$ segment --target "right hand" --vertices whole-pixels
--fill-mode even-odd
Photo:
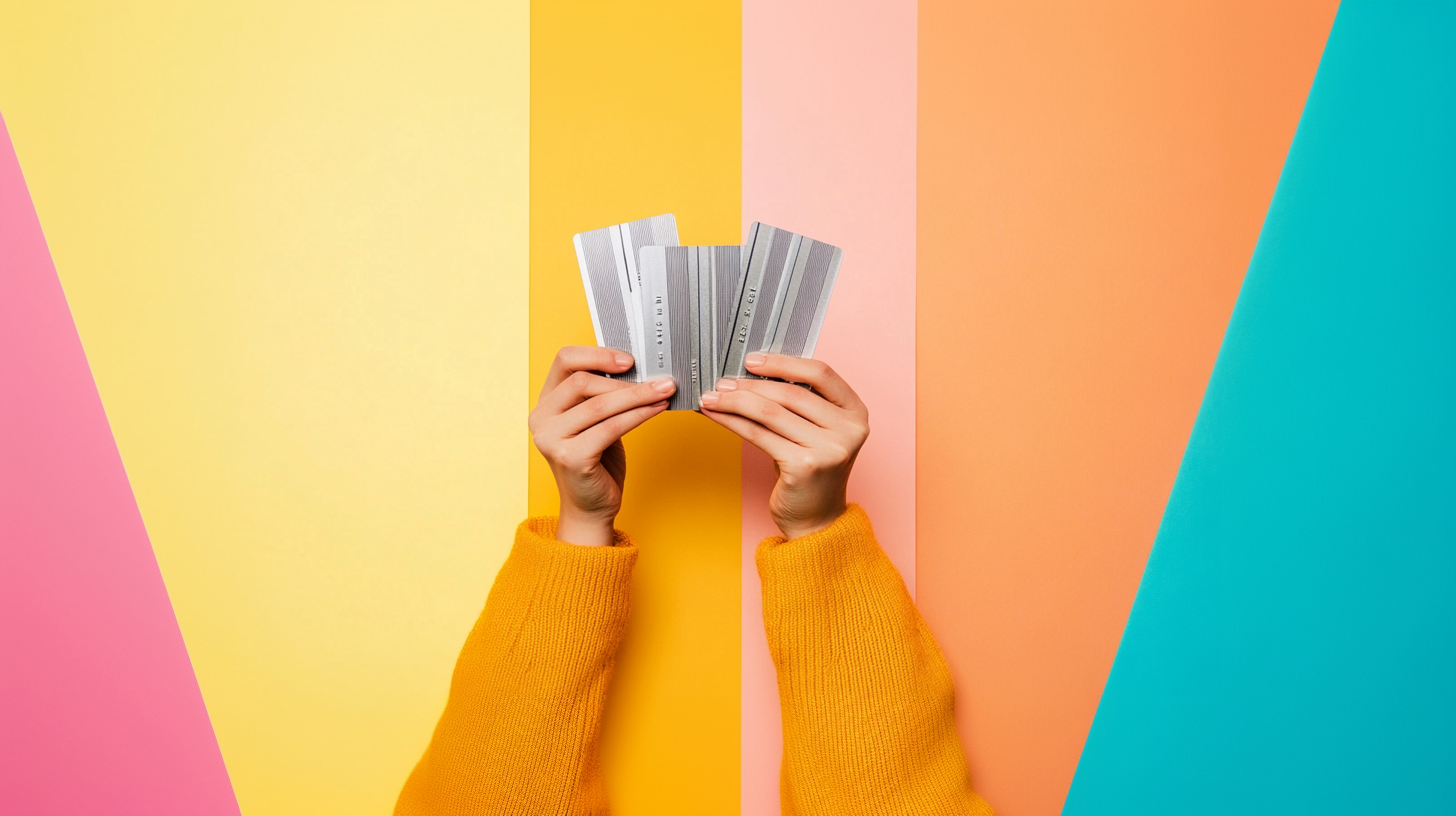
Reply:
[[[558,540],[580,545],[603,546],[612,544],[614,521],[621,507],[627,465],[620,437],[666,409],[668,397],[676,390],[671,379],[660,379],[638,384],[609,379],[590,372],[622,373],[632,367],[633,359],[628,353],[600,347],[568,346],[558,352],[528,423],[535,446],[550,465],[557,484],[561,507],[557,535]]]
[[[777,379],[724,379],[702,397],[703,414],[766,452],[774,460],[778,478],[769,500],[769,513],[786,538],[793,539],[827,528],[847,510],[847,484],[856,458],[869,433],[868,408],[843,378],[824,362],[775,354],[751,353],[744,360],[750,373]],[[788,383],[805,383],[813,387],[812,392]]]

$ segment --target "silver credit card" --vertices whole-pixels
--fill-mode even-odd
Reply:
[[[737,246],[674,247],[650,246],[642,248],[638,265],[643,274],[644,313],[647,318],[647,336],[650,346],[660,331],[666,342],[667,349],[659,350],[650,347],[646,361],[648,379],[669,370],[679,387],[669,402],[669,410],[699,410],[702,392],[713,389],[718,377],[717,364],[718,331],[720,323],[715,306],[719,291],[718,279],[735,280],[740,273],[741,248]],[[659,305],[659,285],[664,294]]]
[[[756,222],[750,227],[742,278],[738,283],[735,309],[727,335],[726,348],[722,350],[722,377],[749,377],[743,360],[748,353],[768,351],[799,357],[811,357],[814,351],[843,255],[842,249],[791,232]]]
[[[642,247],[656,245],[677,246],[678,238],[675,217],[669,213],[653,217],[579,233],[573,239],[598,345],[628,352],[639,362],[630,371],[612,376],[634,382],[644,381],[642,360],[649,350],[646,342],[642,292],[643,282],[638,266],[639,252]]]
[[[674,372],[668,277],[662,247],[648,246],[640,251],[638,268],[641,274],[641,309],[644,316],[645,352],[637,360],[637,367],[643,381],[673,376]]]
[[[712,343],[704,349],[711,348],[711,375],[704,390],[711,390],[723,373],[723,362],[732,329],[738,294],[741,290],[745,271],[743,265],[745,255],[743,246],[718,246],[702,248],[709,251],[712,274],[712,290],[707,307],[712,313],[711,323]]]
[[[670,375],[679,387],[669,402],[669,410],[698,410],[702,394],[715,388],[719,377],[751,377],[743,363],[748,353],[764,351],[809,358],[814,352],[843,256],[840,248],[758,222],[751,224],[747,245],[679,247],[675,218],[669,214],[576,234],[574,242],[598,345],[630,352],[637,363],[627,372],[613,376],[635,383]]]

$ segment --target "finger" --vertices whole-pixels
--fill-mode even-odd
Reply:
[[[563,413],[552,424],[552,430],[564,438],[577,435],[617,414],[666,399],[676,390],[672,379],[662,378],[639,384],[593,397]]]
[[[775,460],[780,462],[791,461],[796,454],[802,451],[803,447],[783,438],[756,422],[735,414],[721,413],[703,406],[702,413],[710,419],[726,428],[757,447]]]
[[[572,443],[584,453],[594,456],[599,455],[627,433],[667,409],[668,401],[661,401],[612,415],[576,436]]]
[[[537,405],[537,410],[545,416],[553,416],[564,412],[586,400],[600,395],[634,387],[633,383],[610,379],[585,371],[577,371],[566,378],[554,389],[542,396]]]
[[[611,373],[621,373],[631,368],[633,361],[631,355],[624,352],[608,348],[587,346],[566,346],[561,349],[556,356],[549,371],[540,396],[543,397],[576,371],[601,371]]]
[[[777,381],[744,378],[720,380],[716,387],[719,392],[735,390],[757,393],[788,408],[798,415],[823,428],[830,429],[844,423],[846,415],[844,410],[832,404],[819,395],[799,386]]]
[[[731,390],[719,392],[709,392],[702,398],[702,404],[715,412],[735,414],[752,420],[778,435],[802,446],[811,446],[822,437],[823,429],[779,404],[759,394],[748,391]],[[717,399],[712,399],[708,394],[717,394]]]
[[[745,365],[750,372],[759,376],[772,377],[810,385],[833,404],[848,410],[867,413],[863,403],[851,387],[829,366],[821,361],[760,352],[747,355]]]

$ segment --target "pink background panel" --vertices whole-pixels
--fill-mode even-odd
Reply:
[[[207,815],[239,812],[165,588],[6,129],[0,121],[0,812],[8,814]]]
[[[916,3],[911,0],[870,3],[746,0],[743,5],[743,226],[758,220],[840,246],[846,255],[815,357],[830,363],[852,384],[870,407],[872,434],[855,468],[849,496],[866,507],[881,542],[915,592],[915,489]],[[742,813],[752,816],[779,813],[778,772],[782,748],[777,689],[762,625],[760,584],[752,556],[759,540],[776,532],[765,507],[774,479],[772,464],[755,448],[744,445],[743,567]]]

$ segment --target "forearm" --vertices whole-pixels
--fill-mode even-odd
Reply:
[[[637,553],[630,541],[619,535],[613,547],[582,547],[555,540],[555,520],[537,518],[520,525],[512,552],[496,579],[483,612],[466,641],[455,668],[447,704],[426,751],[408,779],[396,805],[396,814],[606,813],[607,807],[598,758],[598,735],[608,684],[629,609],[630,577]]]
[[[991,814],[990,808],[971,789],[967,765],[954,728],[953,690],[948,668],[898,574],[875,540],[867,516],[854,505],[836,522],[822,531],[793,540],[770,539],[761,544],[756,558],[763,583],[765,627],[779,682],[785,739],[781,781],[784,814]]]

